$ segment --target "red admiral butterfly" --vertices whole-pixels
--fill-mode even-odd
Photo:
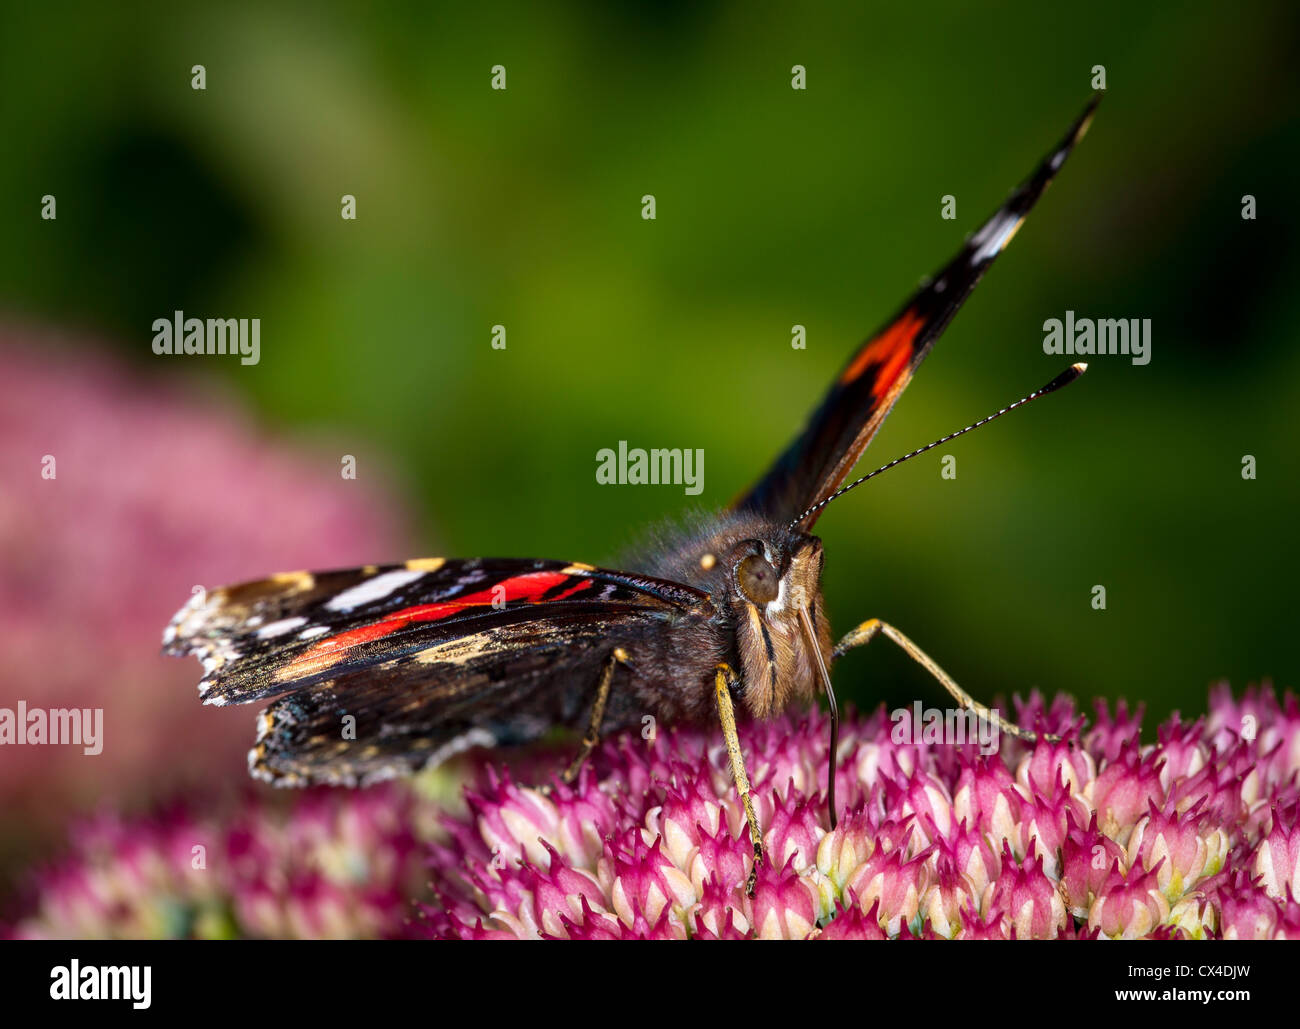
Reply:
[[[829,501],[885,470],[1077,379],[1084,366],[1076,365],[1021,401],[844,486],[845,480],[926,354],[1060,168],[1092,119],[1095,97],[1055,149],[950,261],[853,355],[804,429],[764,476],[728,508],[617,571],[545,560],[432,558],[325,573],[296,572],[199,594],[174,617],[164,636],[164,652],[201,659],[200,696],[209,704],[273,701],[260,715],[256,744],[248,757],[252,775],[278,785],[365,784],[431,766],[468,747],[525,744],[557,725],[587,728],[577,755],[563,775],[571,782],[602,733],[639,724],[647,713],[666,723],[720,718],[757,861],[763,852],[735,726],[734,703],[761,719],[825,690],[833,717],[828,800],[834,825],[835,704],[828,667],[845,652],[883,633],[927,669],[958,702],[1011,734],[1035,738],[972,699],[900,631],[876,618],[859,625],[833,646],[820,586],[824,550],[811,528]]]

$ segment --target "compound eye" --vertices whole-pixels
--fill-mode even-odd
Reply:
[[[779,591],[779,578],[774,568],[764,557],[755,554],[745,558],[737,567],[737,581],[741,590],[749,601],[759,604],[766,604],[776,599]]]

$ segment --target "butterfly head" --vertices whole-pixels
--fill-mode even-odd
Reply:
[[[822,542],[817,537],[787,531],[769,539],[745,539],[733,547],[729,555],[729,590],[736,623],[737,642],[744,673],[744,701],[753,716],[764,719],[782,711],[791,700],[808,700],[819,688],[817,647],[824,662],[829,663],[831,651],[830,627],[824,613],[820,584],[823,560]]]

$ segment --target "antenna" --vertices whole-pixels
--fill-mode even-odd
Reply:
[[[1056,391],[1076,380],[1087,370],[1087,364],[1082,362],[1074,364],[1044,386],[990,415],[898,458],[846,485],[814,504],[791,522],[787,528],[793,530],[808,517],[824,508],[832,501],[874,477],[902,463],[965,434],[1033,401]]]

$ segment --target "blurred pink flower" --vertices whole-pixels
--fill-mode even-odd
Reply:
[[[252,732],[253,712],[203,708],[195,695],[198,667],[159,656],[160,630],[198,585],[210,586],[301,567],[330,567],[404,556],[402,519],[372,471],[379,460],[362,460],[359,480],[340,477],[341,452],[356,453],[364,444],[352,439],[335,451],[274,441],[225,391],[194,379],[204,368],[187,364],[179,376],[122,365],[103,354],[24,331],[0,328],[0,527],[0,665],[4,670],[0,706],[103,708],[103,752],[90,757],[78,746],[5,746],[0,749],[0,832],[11,850],[71,811],[111,794],[116,802],[218,767],[239,769]]]
[[[293,805],[262,802],[249,794],[231,810],[200,815],[179,808],[143,820],[104,815],[75,825],[70,855],[34,874],[33,896],[24,915],[0,935],[22,938],[366,938],[402,936],[411,915],[411,898],[422,894],[425,854],[421,839],[433,826],[432,807],[407,788],[390,784],[365,791],[320,791],[293,795]]]

